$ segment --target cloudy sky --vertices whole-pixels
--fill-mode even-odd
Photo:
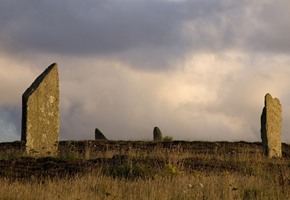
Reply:
[[[21,97],[23,93],[43,70],[53,62],[57,62],[59,66],[61,97],[61,140],[85,140],[94,138],[94,129],[99,128],[108,139],[137,140],[151,140],[154,126],[158,126],[164,134],[179,140],[240,141],[260,141],[260,117],[264,102],[264,97],[267,92],[279,98],[283,108],[283,141],[290,143],[290,2],[286,0],[242,0],[238,1],[224,0],[94,0],[81,1],[77,0],[23,1],[0,0],[0,142],[20,140],[21,110]]]

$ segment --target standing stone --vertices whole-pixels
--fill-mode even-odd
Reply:
[[[281,142],[282,119],[282,108],[280,102],[278,98],[272,98],[272,97],[268,92],[265,97],[265,106],[262,113],[261,118],[261,135],[263,148],[265,155],[266,155],[271,158],[274,157],[282,157]]]
[[[59,136],[59,87],[58,68],[56,62],[47,68],[32,84],[24,93],[22,96],[22,132],[21,139],[26,142],[26,154],[34,156],[34,155],[41,156],[53,156],[57,155],[58,144]]]
[[[153,140],[156,141],[162,141],[163,137],[162,139],[162,134],[159,128],[158,127],[154,127],[153,134]]]
[[[107,140],[107,139],[103,134],[97,127],[95,130],[95,140]]]

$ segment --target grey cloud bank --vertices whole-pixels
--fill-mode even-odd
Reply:
[[[151,139],[153,126],[159,126],[165,135],[170,135],[177,139],[202,140],[237,140],[260,141],[260,118],[264,95],[269,92],[281,100],[283,111],[283,141],[290,141],[290,127],[287,122],[290,118],[290,97],[289,88],[290,62],[289,21],[289,1],[268,2],[264,1],[190,1],[149,0],[129,1],[108,0],[100,1],[46,1],[15,2],[5,0],[0,2],[0,91],[2,95],[0,101],[0,141],[15,140],[20,133],[19,127],[21,111],[20,102],[22,93],[45,67],[54,62],[58,62],[60,73],[61,105],[61,139],[94,139],[94,128],[98,128],[110,139]]]
[[[128,62],[133,62],[133,67],[145,67],[149,65],[142,66],[142,62],[153,59],[150,66],[154,69],[168,67],[158,65],[159,60],[168,60],[172,62],[176,59],[180,60],[187,54],[193,52],[208,51],[212,52],[236,49],[259,51],[289,52],[289,44],[288,37],[290,30],[290,26],[288,22],[290,15],[287,9],[288,1],[281,1],[273,3],[262,1],[240,1],[236,3],[229,1],[203,1],[199,0],[189,1],[168,1],[164,0],[132,1],[128,0],[122,1],[113,0],[89,1],[82,3],[78,1],[47,1],[36,1],[32,3],[23,2],[11,3],[11,1],[1,1],[1,32],[0,36],[2,48],[8,51],[19,53],[26,51],[49,53],[63,55],[86,56],[112,56]],[[171,62],[165,62],[168,66]]]

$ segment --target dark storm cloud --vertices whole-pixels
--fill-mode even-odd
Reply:
[[[252,43],[251,48],[256,51],[258,50],[262,50],[269,53],[276,53],[289,54],[290,50],[290,42],[289,38],[290,32],[290,22],[289,24],[290,14],[289,10],[290,6],[290,1],[279,0],[281,1],[270,1],[261,5],[256,7],[256,9],[253,9],[251,14],[249,14],[248,19],[253,21],[256,23],[255,30],[255,34],[252,35],[249,40],[249,43]]]
[[[289,51],[289,42],[284,42],[290,30],[288,21],[289,15],[283,3],[268,4],[261,1],[254,3],[247,1],[240,1],[236,3],[228,1],[204,1],[200,0],[190,1],[175,1],[157,0],[135,1],[125,0],[121,1],[113,0],[85,1],[43,1],[15,2],[3,0],[0,7],[0,42],[2,51],[14,53],[33,52],[41,52],[62,55],[87,56],[91,55],[100,56],[109,56],[127,63],[135,67],[149,66],[157,68],[169,66],[171,62],[181,60],[189,52],[212,51],[220,51],[232,49],[253,49],[257,51],[268,51],[270,45],[278,51]],[[283,18],[271,17],[279,14]]]
[[[13,44],[16,49],[23,47],[34,50],[52,51],[55,53],[69,53],[85,54],[89,53],[96,54],[110,53],[122,51],[141,45],[166,46],[177,42],[180,23],[184,15],[180,10],[179,6],[172,3],[156,1],[107,1],[87,1],[83,3],[79,1],[51,1],[47,2],[41,1],[34,1],[34,3],[15,3],[12,5],[11,1],[5,3],[1,3],[1,13],[2,37],[8,39],[9,45]]]

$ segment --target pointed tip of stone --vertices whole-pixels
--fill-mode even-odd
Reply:
[[[55,68],[58,74],[58,72],[57,63],[54,63],[52,64],[45,69],[35,80],[27,90],[23,93],[23,97],[27,98],[29,96],[34,92],[39,85],[50,72]]]
[[[265,106],[267,102],[267,101],[271,101],[272,99],[272,97],[270,93],[267,93],[264,98],[265,102]]]
[[[275,98],[272,97],[270,93],[267,93],[265,96],[265,103],[268,101],[275,101],[279,103],[280,105],[280,101],[279,98],[275,97]]]
[[[101,131],[97,128],[95,130],[95,140],[108,140]]]
[[[59,65],[55,62],[56,63],[53,63],[50,65],[49,66],[47,69],[51,69],[59,67],[57,66]]]

